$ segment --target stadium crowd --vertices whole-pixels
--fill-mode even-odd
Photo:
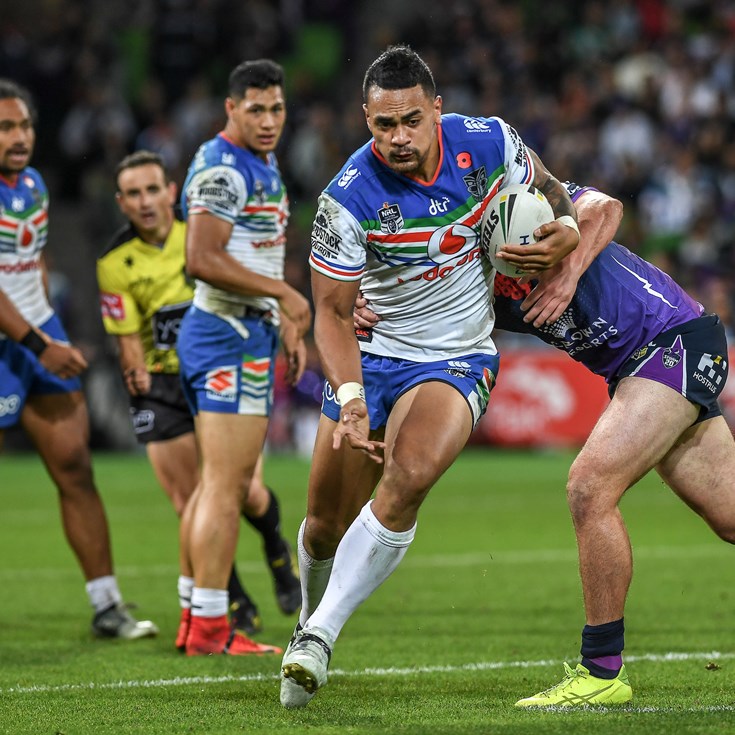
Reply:
[[[672,275],[709,309],[719,312],[733,339],[735,191],[735,5],[729,0],[581,0],[575,3],[425,0],[420,4],[382,0],[251,0],[142,0],[100,4],[89,0],[40,1],[7,7],[0,22],[0,75],[17,80],[34,92],[39,112],[38,147],[33,161],[49,182],[54,219],[49,250],[67,288],[70,337],[94,345],[103,339],[96,306],[95,258],[121,222],[114,204],[113,166],[127,153],[143,147],[160,152],[179,185],[194,149],[223,126],[222,94],[228,69],[246,57],[272,56],[287,68],[289,117],[279,156],[292,207],[287,280],[308,293],[308,236],[319,192],[347,154],[368,138],[358,94],[366,60],[391,42],[409,42],[434,69],[445,112],[460,110],[504,117],[559,177],[594,186],[620,199],[626,207],[618,239]],[[306,405],[318,390],[318,378],[307,375],[305,393],[291,398]],[[287,434],[288,418],[275,413],[273,430]]]

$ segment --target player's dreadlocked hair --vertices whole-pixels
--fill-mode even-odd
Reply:
[[[365,75],[363,83],[363,101],[367,102],[368,92],[373,85],[388,90],[405,89],[420,85],[428,96],[432,98],[436,97],[436,88],[432,73],[428,66],[418,54],[407,45],[391,45],[370,66]]]
[[[33,121],[36,117],[36,112],[32,97],[29,91],[25,88],[13,81],[5,78],[0,78],[0,99],[21,99],[26,105]]]
[[[284,71],[280,65],[269,59],[259,59],[243,62],[231,71],[229,78],[228,91],[230,96],[237,99],[243,98],[248,88],[265,89],[272,86],[283,86],[284,80]]]

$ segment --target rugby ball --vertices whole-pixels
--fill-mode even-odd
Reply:
[[[492,265],[499,273],[516,278],[524,275],[523,271],[501,259],[495,257],[497,252],[506,244],[528,245],[537,241],[532,232],[541,225],[553,221],[555,217],[551,206],[542,192],[532,185],[526,184],[512,184],[501,188],[488,203],[481,221],[481,249]]]

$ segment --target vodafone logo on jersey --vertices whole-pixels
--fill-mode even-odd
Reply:
[[[437,229],[430,238],[427,249],[428,257],[437,264],[442,264],[466,254],[477,247],[477,235],[473,229],[467,226],[459,224],[451,224]]]

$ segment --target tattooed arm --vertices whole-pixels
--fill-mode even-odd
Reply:
[[[555,265],[575,249],[579,241],[579,234],[575,207],[565,187],[547,169],[536,154],[528,149],[534,164],[534,174],[533,185],[545,195],[553,210],[556,219],[537,228],[534,232],[537,242],[526,246],[507,244],[498,252],[498,257],[511,264],[515,265],[529,275],[535,275]]]

